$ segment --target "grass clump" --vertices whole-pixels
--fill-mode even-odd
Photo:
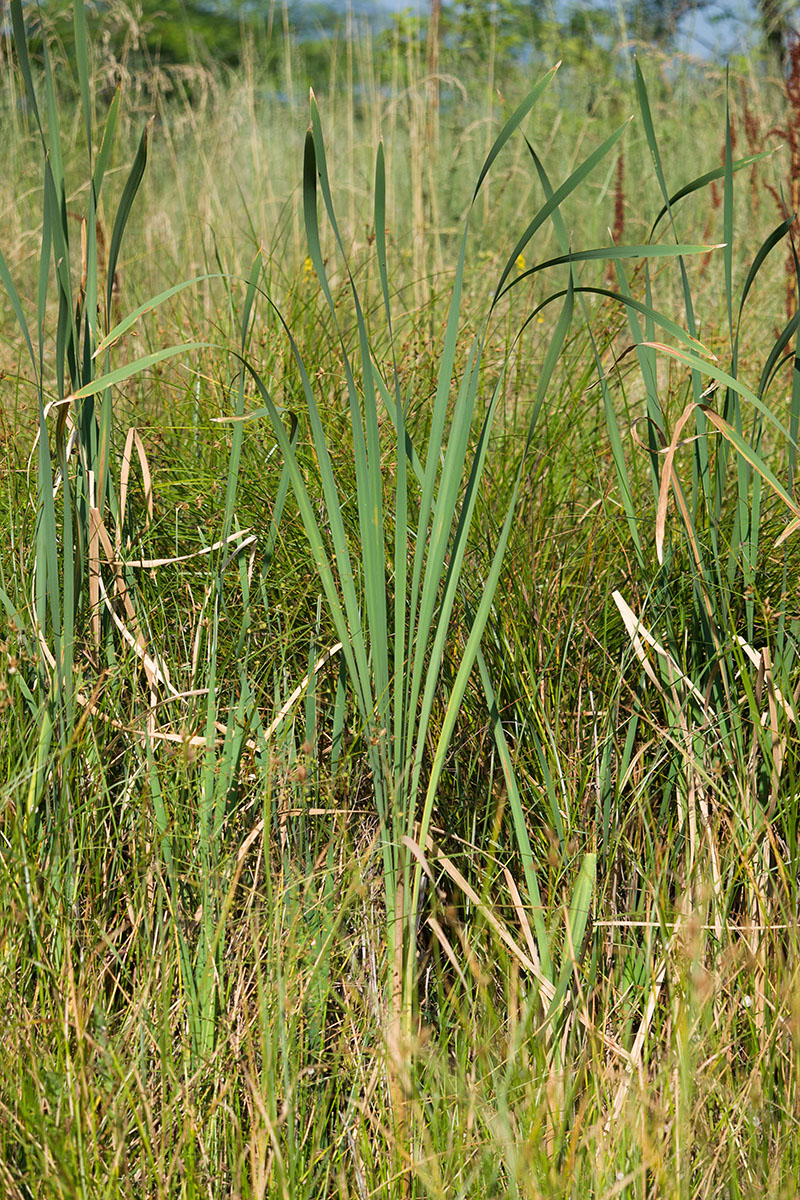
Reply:
[[[753,303],[781,280],[791,214],[752,245],[740,235],[741,179],[771,167],[767,155],[735,158],[730,116],[721,119],[725,155],[672,179],[681,141],[639,66],[633,88],[638,123],[600,120],[572,140],[548,136],[555,109],[578,130],[555,69],[446,166],[440,124],[422,124],[414,101],[386,118],[415,165],[395,191],[394,145],[333,87],[316,103],[297,164],[301,195],[258,196],[259,138],[198,154],[172,195],[151,144],[177,149],[176,127],[225,142],[235,85],[197,124],[178,100],[131,140],[119,92],[109,99],[101,136],[83,5],[74,6],[78,120],[69,125],[46,39],[39,70],[28,55],[22,4],[12,1],[16,65],[7,72],[4,103],[39,148],[42,223],[9,239],[0,267],[10,306],[3,351],[17,400],[5,423],[2,505],[13,537],[1,556],[3,753],[0,978],[8,1050],[0,1076],[0,1176],[8,1196],[788,1196],[797,1184],[797,615],[793,607],[798,321]],[[166,237],[194,211],[188,179],[211,180],[207,238]],[[597,233],[597,180],[602,178],[618,240]],[[238,195],[218,175],[225,155],[244,155]],[[375,152],[367,188],[356,124]]]

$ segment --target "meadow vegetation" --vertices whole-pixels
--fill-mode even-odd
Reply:
[[[137,60],[135,13],[124,53],[74,4],[70,38],[34,28],[15,0],[2,59],[0,306],[0,631],[0,1013],[0,1189],[7,1198],[637,1197],[797,1197],[800,1172],[797,723],[800,700],[797,461],[800,407],[794,207],[799,198],[800,49],[793,47],[787,84],[754,61],[724,69],[656,54],[531,62],[497,52],[438,64],[419,29],[398,22],[382,39],[354,29],[309,61],[277,21],[268,46],[246,41],[237,68]]]

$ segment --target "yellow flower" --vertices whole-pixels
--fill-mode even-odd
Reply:
[[[313,266],[312,260],[310,256],[307,256],[304,261],[303,271],[305,276],[307,276],[311,273]]]
[[[516,260],[516,266],[518,271],[523,272],[526,267],[526,262],[525,258],[523,254],[519,254]]]

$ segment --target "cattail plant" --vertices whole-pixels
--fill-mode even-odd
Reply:
[[[12,0],[10,9],[15,49],[29,113],[42,148],[42,228],[36,299],[36,323],[32,331],[6,261],[0,251],[0,278],[10,299],[29,357],[38,409],[36,520],[29,619],[7,602],[14,625],[30,639],[38,655],[38,684],[24,693],[38,734],[19,835],[33,944],[38,938],[27,855],[39,856],[51,874],[50,884],[64,895],[67,912],[75,908],[81,871],[75,813],[74,731],[98,712],[99,681],[87,692],[83,683],[101,654],[118,668],[122,652],[132,651],[142,670],[148,735],[154,736],[157,691],[171,688],[167,669],[147,642],[133,589],[127,580],[123,549],[127,491],[135,454],[141,464],[148,511],[152,516],[152,489],[144,447],[136,429],[130,429],[123,452],[114,454],[113,386],[176,355],[198,349],[198,344],[175,344],[114,368],[111,353],[118,340],[147,312],[189,284],[179,283],[114,324],[118,271],[124,234],[147,163],[149,123],[144,129],[119,200],[106,252],[99,207],[113,150],[122,97],[118,88],[110,104],[97,150],[84,1],[74,3],[76,61],[86,150],[86,208],[78,220],[66,201],[69,193],[59,126],[59,105],[46,37],[42,39],[44,101],[41,105],[28,49],[22,0]],[[214,963],[219,946],[209,908],[196,966],[183,940],[184,976],[190,996],[195,1049],[205,1051],[213,1041]],[[178,894],[165,809],[153,771],[153,799],[165,867],[174,896]],[[208,813],[218,805],[217,792],[210,781],[200,839],[207,883],[211,870],[213,822]],[[242,737],[226,742],[223,779],[230,775]],[[209,701],[210,745],[214,744],[216,701],[212,688]],[[105,590],[104,568],[114,581]]]
[[[572,323],[576,291],[573,269],[580,262],[693,254],[704,248],[693,246],[629,246],[570,251],[520,270],[535,235],[619,142],[628,124],[623,124],[581,162],[557,189],[549,191],[510,251],[479,330],[467,347],[465,368],[459,379],[454,374],[459,336],[469,218],[461,240],[426,447],[411,442],[395,341],[386,238],[386,189],[384,147],[377,149],[374,189],[375,250],[390,368],[385,376],[373,347],[361,296],[339,231],[319,109],[312,93],[311,122],[305,145],[303,200],[308,249],[334,326],[348,402],[357,497],[359,541],[349,541],[342,518],[343,499],[309,369],[287,327],[319,471],[325,521],[320,520],[317,501],[294,456],[279,411],[253,363],[248,364],[290,472],[293,488],[345,664],[352,700],[361,725],[379,822],[390,973],[386,1010],[390,1078],[399,1139],[406,1138],[405,1092],[416,1007],[416,936],[422,915],[422,882],[438,863],[478,906],[483,904],[460,873],[438,850],[432,837],[434,807],[462,702],[472,673],[477,666],[508,791],[524,882],[520,901],[533,922],[529,950],[516,950],[539,989],[547,1025],[557,1028],[566,1006],[574,960],[586,933],[596,862],[594,850],[584,854],[568,908],[566,940],[560,962],[543,918],[543,904],[524,809],[481,645],[492,608],[540,414],[546,406],[551,379]],[[513,347],[498,372],[484,410],[478,404],[487,331],[501,300],[524,280],[550,267],[567,271],[567,288],[550,296],[522,321],[519,337],[545,306],[560,303],[529,414],[526,441],[486,577],[469,585],[464,565],[492,432]],[[319,213],[320,200],[346,271],[358,338],[356,356],[348,349],[322,248]],[[473,206],[494,163],[554,77],[555,69],[546,74],[506,122],[489,151],[472,196]],[[456,665],[445,672],[456,604],[466,605],[472,619]],[[659,315],[656,319],[673,331],[675,323]],[[444,715],[434,723],[436,705]]]
[[[648,458],[655,509],[648,528],[633,505],[631,480],[606,371],[598,354],[597,365],[621,497],[638,566],[649,595],[647,611],[637,613],[619,589],[613,594],[653,704],[663,706],[663,733],[672,747],[676,842],[675,870],[688,904],[701,893],[708,899],[713,927],[720,930],[731,897],[732,879],[723,874],[712,812],[716,802],[728,806],[740,861],[752,858],[756,864],[739,899],[744,919],[761,928],[770,905],[770,873],[785,870],[769,820],[777,805],[789,725],[798,720],[789,671],[793,656],[788,585],[791,568],[787,543],[800,524],[794,491],[800,407],[800,375],[796,367],[798,319],[793,317],[766,352],[759,382],[749,386],[740,374],[740,341],[745,305],[764,262],[789,236],[795,215],[784,218],[759,247],[737,298],[734,292],[734,190],[736,174],[752,165],[753,157],[733,160],[733,126],[727,113],[723,166],[669,192],[643,74],[637,65],[637,90],[646,134],[664,202],[651,236],[665,219],[675,239],[681,199],[708,186],[721,187],[725,297],[730,359],[725,368],[698,343],[691,347],[684,334],[672,347],[657,341],[653,319],[653,286],[648,274],[643,326],[622,263],[617,263],[620,298],[627,308],[631,340],[639,364],[648,441],[635,444]],[[780,599],[771,612],[764,647],[756,641],[759,566],[765,554],[764,516],[769,495],[782,512],[773,549],[782,548]],[[658,359],[666,355],[685,366],[685,407],[671,423],[659,380]],[[793,364],[787,416],[768,396],[782,369]],[[681,277],[688,333],[699,334],[688,267],[681,259]],[[769,982],[763,969],[757,983],[758,1028],[764,1029],[770,1002]],[[653,719],[637,700],[628,733]],[[764,448],[776,441],[787,448],[780,467]],[[790,803],[782,835],[791,844],[795,802]],[[680,447],[693,447],[685,473],[679,471]],[[609,837],[610,808],[603,821],[603,844]],[[670,496],[676,508],[674,525],[669,520]],[[726,782],[724,791],[714,782],[715,773]]]
[[[148,132],[146,128],[116,214],[105,273],[102,279],[97,235],[99,202],[119,116],[119,91],[110,106],[99,151],[95,153],[84,4],[74,5],[75,37],[89,173],[86,214],[81,219],[78,249],[74,243],[74,226],[69,217],[54,80],[46,40],[42,42],[45,106],[41,113],[29,58],[22,4],[15,0],[10,9],[16,50],[28,108],[40,138],[43,158],[41,247],[38,280],[36,325],[32,334],[4,259],[0,256],[0,273],[22,331],[36,382],[38,410],[38,509],[32,604],[40,656],[40,751],[36,761],[44,764],[52,735],[66,739],[74,718],[75,701],[73,676],[76,630],[89,616],[99,641],[99,599],[96,589],[97,523],[110,508],[112,491],[110,476],[111,387],[98,380],[96,350],[112,312],[114,282],[124,231],[146,165]],[[52,281],[56,309],[55,361],[48,362],[48,295]],[[32,778],[28,806],[30,817],[35,815],[44,792],[45,770]],[[56,472],[51,467],[51,451],[55,450]]]

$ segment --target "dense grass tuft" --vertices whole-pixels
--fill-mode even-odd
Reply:
[[[6,1026],[0,1080],[0,1182],[7,1197],[129,1197],[795,1196],[799,1176],[798,728],[797,469],[800,390],[794,214],[776,212],[786,120],[780,87],[678,66],[673,78],[642,61],[629,84],[566,63],[532,81],[506,62],[500,102],[474,72],[433,85],[414,47],[374,56],[369,39],[336,48],[307,110],[286,41],[283,95],[268,94],[251,47],[238,79],[197,67],[192,87],[168,96],[162,76],[133,71],[115,92],[101,45],[88,44],[82,0],[75,4],[73,74],[47,37],[29,56],[23,4],[11,0],[14,49],[0,91],[9,166],[3,181],[0,506],[9,536],[0,552],[2,761],[0,803],[0,1002]]]

